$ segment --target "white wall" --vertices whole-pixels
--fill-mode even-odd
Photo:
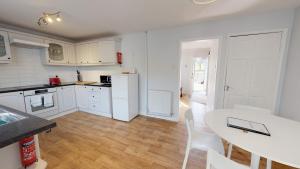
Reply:
[[[300,8],[298,8],[296,12],[294,25],[292,35],[289,53],[288,56],[288,60],[286,72],[284,88],[283,90],[281,106],[280,111],[280,115],[291,119],[300,121],[300,77],[299,79],[300,71],[300,47],[299,49],[300,41]]]
[[[174,28],[155,30],[149,31],[148,38],[148,90],[164,90],[171,91],[173,95],[173,101],[172,106],[173,116],[166,119],[174,120],[178,120],[179,104],[179,82],[180,84],[179,72],[180,62],[179,64],[180,52],[180,42],[195,38],[202,39],[206,39],[220,37],[220,43],[221,47],[219,63],[217,73],[218,71],[217,80],[217,90],[216,105],[218,108],[222,107],[223,93],[223,87],[225,76],[226,35],[233,33],[245,33],[257,31],[262,31],[286,28],[290,29],[292,26],[294,11],[289,9],[288,11],[284,11],[261,14],[250,16],[236,17],[219,20],[218,21],[204,22],[197,24]]]
[[[74,67],[46,66],[42,64],[41,53],[41,49],[34,49],[15,47],[11,47],[12,57],[12,63],[8,64],[0,64],[0,88],[3,87],[22,86],[26,85],[41,84],[48,84],[48,78],[57,75],[61,78],[62,82],[70,82],[76,80],[76,72]]]

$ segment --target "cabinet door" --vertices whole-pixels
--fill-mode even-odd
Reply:
[[[65,50],[65,54],[67,61],[68,59],[67,63],[71,65],[75,65],[76,63],[76,61],[75,48],[73,44],[65,44],[64,46]]]
[[[66,52],[64,46],[64,44],[62,43],[57,42],[53,41],[48,41],[49,47],[47,52],[48,60],[47,62],[50,64],[67,64],[68,60],[65,53]]]
[[[76,51],[77,63],[80,64],[86,64],[88,63],[88,59],[90,54],[89,53],[89,48],[88,44],[80,44],[76,45]]]
[[[91,64],[98,64],[100,61],[101,63],[100,58],[100,54],[98,42],[92,42],[94,43],[89,43],[89,52],[88,63]]]
[[[23,112],[26,112],[24,98],[23,92],[21,90],[20,92],[16,92],[6,93],[0,94],[0,103],[1,105],[9,107]]]
[[[77,106],[80,108],[87,109],[89,104],[89,100],[88,102],[89,98],[88,91],[86,86],[76,86],[76,94]]]
[[[0,63],[9,63],[11,59],[11,54],[9,42],[8,35],[8,33],[3,31],[0,31]]]
[[[57,92],[59,107],[59,112],[64,112],[68,110],[71,110],[76,108],[76,102],[75,87],[73,86],[63,86],[65,87],[61,87],[57,88]]]
[[[114,41],[101,41],[99,42],[100,54],[100,59],[102,63],[116,63],[116,42]]]

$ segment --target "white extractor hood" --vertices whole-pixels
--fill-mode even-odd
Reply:
[[[17,38],[11,38],[10,40],[10,44],[15,45],[21,46],[25,46],[37,48],[48,48],[49,46],[49,44],[37,42],[34,42],[29,40],[25,40]]]

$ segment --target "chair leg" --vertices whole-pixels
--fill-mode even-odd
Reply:
[[[251,163],[250,168],[253,169],[259,169],[260,158],[261,157],[256,155],[252,153],[251,154]]]
[[[182,169],[186,169],[186,166],[187,164],[190,151],[190,144],[188,141],[186,149],[185,156],[182,167]]]
[[[229,143],[227,155],[227,159],[228,157],[230,160],[231,157],[233,145],[230,143]]]
[[[268,159],[267,160],[266,169],[272,169],[272,161]]]

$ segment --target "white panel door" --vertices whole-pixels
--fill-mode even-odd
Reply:
[[[280,56],[282,33],[278,32],[276,33],[272,33],[249,35],[229,37],[229,45],[227,63],[227,72],[225,89],[224,108],[232,108],[234,104],[243,104],[266,108],[273,110],[275,106],[276,95],[277,91],[277,85],[279,81],[280,60]]]

